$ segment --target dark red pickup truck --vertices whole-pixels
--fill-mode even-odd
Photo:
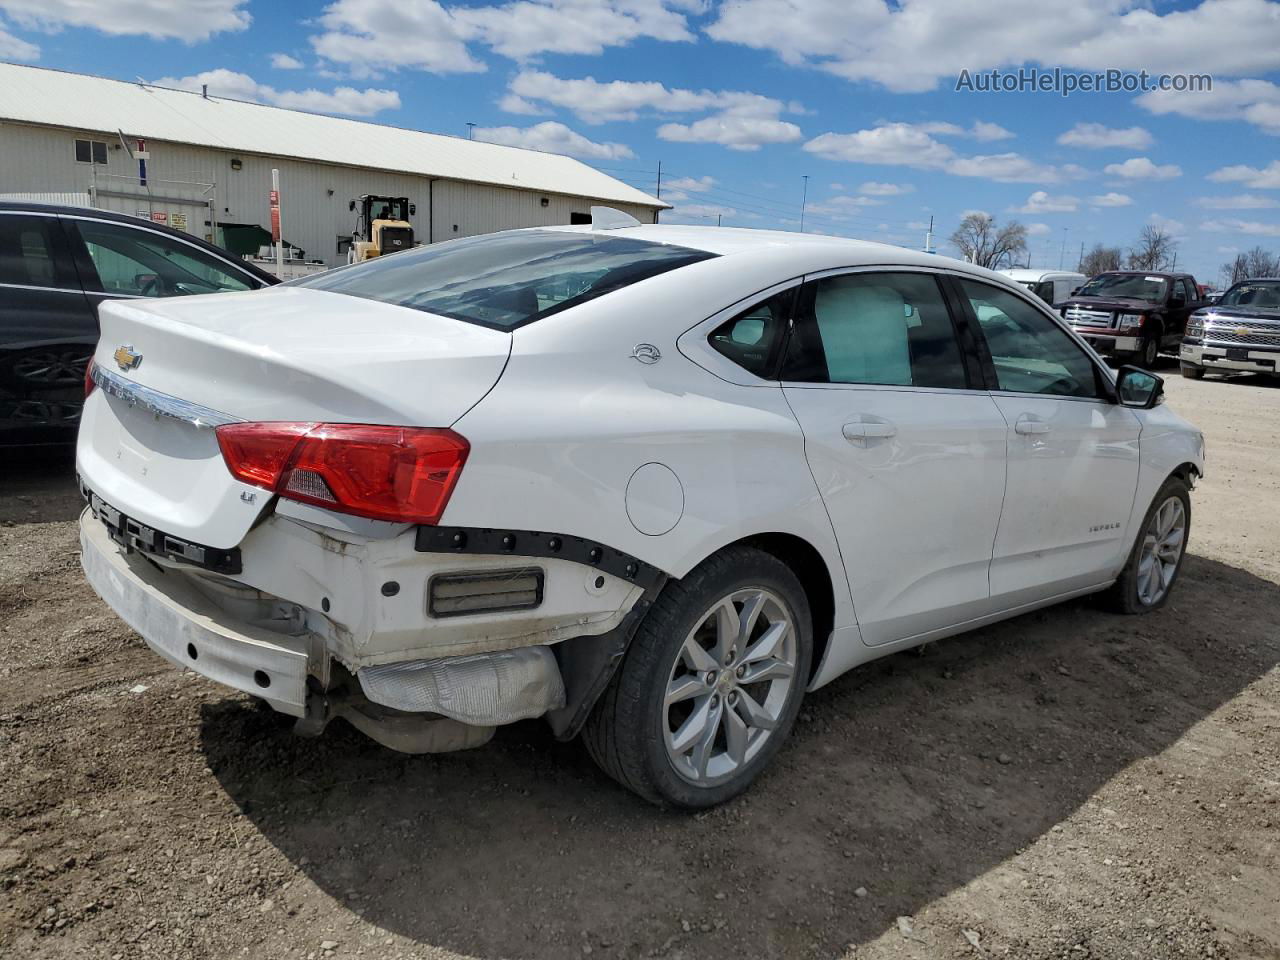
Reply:
[[[1088,281],[1060,306],[1062,315],[1099,353],[1152,368],[1162,351],[1177,354],[1189,315],[1207,303],[1194,277],[1188,274],[1140,271],[1117,271],[1099,274]]]

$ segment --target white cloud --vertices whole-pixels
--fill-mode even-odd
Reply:
[[[1157,13],[1136,0],[1081,0],[1055,9],[1053,16],[1033,17],[1019,0],[898,0],[741,0],[721,6],[707,32],[715,39],[774,52],[787,64],[812,66],[851,80],[871,80],[899,93],[932,90],[941,78],[954,78],[964,69],[974,72],[1033,64],[1099,71],[1122,65],[1126,70],[1159,73],[1206,72],[1224,77],[1257,75],[1280,68],[1280,48],[1274,39],[1280,31],[1280,5],[1264,0],[1203,0],[1191,9]],[[981,37],[981,43],[957,43],[956,37]]]
[[[361,90],[346,86],[337,87],[329,91],[315,89],[297,90],[280,90],[271,86],[259,83],[248,75],[223,68],[181,78],[166,77],[157,81],[155,85],[197,91],[207,84],[209,96],[257,102],[309,112],[364,117],[386,110],[397,109],[400,105],[399,94],[393,90],[372,88]]]
[[[285,53],[273,53],[270,58],[271,66],[276,69],[285,70],[294,70],[303,68],[303,63],[299,60]]]
[[[931,121],[913,125],[918,129],[931,135],[965,137],[981,141],[993,141],[1012,138],[1016,135],[998,124],[982,121],[975,121],[971,127],[965,128],[951,122],[939,121]]]
[[[1110,164],[1104,167],[1104,173],[1130,180],[1162,180],[1175,178],[1181,176],[1181,168],[1174,164],[1160,165],[1155,164],[1148,157],[1138,157],[1129,159],[1121,163]]]
[[[699,178],[682,177],[673,179],[667,182],[666,186],[673,190],[678,190],[692,192],[703,192],[711,189],[718,183],[712,176],[704,176]]]
[[[1154,91],[1141,95],[1136,102],[1151,112],[1157,114],[1175,114],[1205,120],[1242,120],[1256,126],[1265,133],[1280,136],[1280,85],[1260,79],[1244,79],[1237,81],[1217,81],[1211,91],[1196,92]]]
[[[245,30],[252,19],[245,9],[248,0],[184,0],[180,4],[169,0],[115,0],[106,6],[97,0],[2,0],[0,8],[19,26],[51,32],[70,26],[88,28],[112,35],[141,35],[159,38],[176,38],[191,43],[206,40],[215,33]]]
[[[1026,230],[1028,236],[1041,236],[1046,235],[1052,232],[1052,228],[1047,224],[1038,222],[1027,225]]]
[[[508,93],[498,100],[498,107],[507,113],[530,116],[541,116],[550,115],[553,111],[540,105],[527,100],[512,93]]]
[[[1241,183],[1248,188],[1259,189],[1280,189],[1280,160],[1273,160],[1267,167],[1259,169],[1245,165],[1235,165],[1222,168],[1208,175],[1207,179],[1216,182]]]
[[[1015,134],[997,124],[983,121],[976,121],[970,129],[968,135],[979,141],[989,142],[1013,138]]]
[[[1273,198],[1254,194],[1241,194],[1230,196],[1199,197],[1195,201],[1196,205],[1209,209],[1232,210],[1271,209],[1280,207],[1280,201]]]
[[[949,146],[933,138],[928,131],[939,131],[950,125],[928,124],[888,123],[848,134],[825,133],[807,142],[803,149],[827,159],[860,163],[904,166],[918,169],[939,170],[958,176],[975,177],[1002,182],[1056,182],[1078,176],[1082,171],[1074,165],[1055,167],[1039,164],[1017,153],[967,156],[959,155]]]
[[[40,54],[39,47],[15,36],[0,27],[0,59],[15,61],[32,61],[38,59]]]
[[[1090,206],[1099,207],[1114,208],[1128,206],[1133,204],[1133,200],[1130,196],[1116,192],[1110,192],[1103,194],[1089,197]]]
[[[486,45],[498,54],[521,61],[546,53],[593,55],[644,37],[669,42],[693,42],[684,11],[700,7],[692,0],[607,0],[595,4],[581,0],[518,0],[500,5],[474,6],[441,3],[436,0],[334,0],[318,18],[322,32],[310,39],[318,54],[362,74],[403,67],[438,73],[482,72],[487,67],[470,50],[470,44]]]
[[[629,147],[619,143],[592,141],[563,124],[552,121],[547,121],[525,128],[507,126],[484,128],[477,127],[474,131],[474,139],[594,160],[611,159],[625,159],[635,156]]]
[[[1148,148],[1154,141],[1152,135],[1145,129],[1137,126],[1126,128],[1109,128],[1099,123],[1077,123],[1074,127],[1060,135],[1056,141],[1061,145],[1092,149],[1122,148],[1139,150]]]
[[[869,196],[897,196],[913,192],[915,187],[908,184],[897,184],[884,182],[868,181],[861,184],[858,189],[858,193]],[[831,188],[843,190],[843,188],[833,184]]]
[[[764,144],[793,142],[803,137],[800,128],[792,123],[771,118],[726,111],[688,124],[668,123],[658,127],[657,136],[661,139],[674,142],[697,142],[716,143],[735,150],[746,151],[758,150]]]
[[[1067,195],[1053,196],[1044,191],[1035,191],[1030,195],[1025,203],[1019,207],[1011,208],[1011,212],[1030,214],[1037,214],[1075,212],[1078,208],[1079,201],[1077,197]]]
[[[1174,219],[1165,217],[1157,213],[1151,213],[1147,219],[1148,223],[1176,237],[1183,237],[1186,233],[1185,225],[1181,221]]]
[[[886,201],[875,197],[862,195],[854,196],[842,195],[830,198],[826,201],[811,203],[807,206],[807,211],[816,215],[829,217],[835,219],[845,219],[863,209],[880,205]]]
[[[1229,232],[1257,236],[1280,237],[1280,224],[1265,223],[1256,221],[1248,221],[1237,219],[1204,221],[1200,226],[1202,230],[1209,232]]]

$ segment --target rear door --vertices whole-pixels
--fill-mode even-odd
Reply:
[[[806,456],[836,532],[864,641],[875,645],[911,637],[981,616],[989,607],[988,571],[1004,490],[1006,423],[985,389],[965,324],[956,326],[935,274],[903,270],[846,272],[810,279],[801,291],[783,370],[783,391],[804,432]]]
[[[980,335],[993,399],[1007,423],[1007,480],[990,573],[992,597],[1002,609],[1102,583],[1116,574],[1130,541],[1127,525],[1137,485],[1139,420],[1132,412],[1109,399],[1108,381],[1091,358],[1049,312],[1011,291],[975,280],[956,279],[954,289]]]
[[[93,310],[82,290],[61,223],[55,215],[0,210],[0,443],[55,443],[73,440],[83,397],[84,368],[97,340],[97,326]]]

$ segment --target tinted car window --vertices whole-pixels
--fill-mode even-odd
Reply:
[[[1162,303],[1165,299],[1168,282],[1165,278],[1138,274],[1127,274],[1105,273],[1092,278],[1079,290],[1078,295],[1082,297],[1117,298],[1139,299],[1154,303]]]
[[[1259,282],[1244,282],[1232,287],[1221,298],[1219,306],[1249,306],[1272,309],[1280,309],[1280,281],[1263,281]]]
[[[97,271],[102,288],[105,292],[150,297],[162,297],[255,289],[257,285],[244,274],[202,250],[165,235],[124,225],[99,221],[74,220]]]
[[[806,284],[785,366],[784,380],[813,382],[896,385],[943,388],[966,388],[965,368],[950,314],[934,276],[925,273],[861,273],[830,277]]]
[[[1011,293],[989,285],[962,279],[960,284],[972,307],[994,363],[998,388],[1003,391],[1095,398],[1099,395],[1096,368],[1091,360],[1066,332],[1049,317]]]
[[[735,363],[759,377],[769,379],[773,374],[798,287],[791,287],[749,308],[721,325],[710,335],[709,342],[714,349]]]
[[[656,275],[713,257],[711,253],[626,237],[566,231],[528,230],[474,237],[416,248],[292,282],[297,285],[391,303],[503,330],[535,321]]]
[[[72,275],[69,265],[58,257],[58,221],[52,217],[0,214],[0,283],[39,287],[78,288],[78,279]]]

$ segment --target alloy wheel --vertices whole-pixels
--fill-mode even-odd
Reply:
[[[680,647],[670,671],[662,713],[664,738],[669,761],[682,778],[699,786],[713,786],[733,776],[756,756],[780,723],[795,684],[798,641],[792,615],[778,596],[765,589],[747,588],[724,596],[703,613]]]
[[[1167,498],[1153,515],[1144,536],[1137,572],[1136,586],[1139,600],[1149,607],[1159,602],[1167,592],[1173,580],[1182,556],[1186,532],[1186,513],[1181,499],[1175,496]]]
[[[12,373],[17,379],[44,385],[75,385],[84,382],[85,368],[91,357],[91,353],[82,348],[33,351],[22,355],[12,365]]]

